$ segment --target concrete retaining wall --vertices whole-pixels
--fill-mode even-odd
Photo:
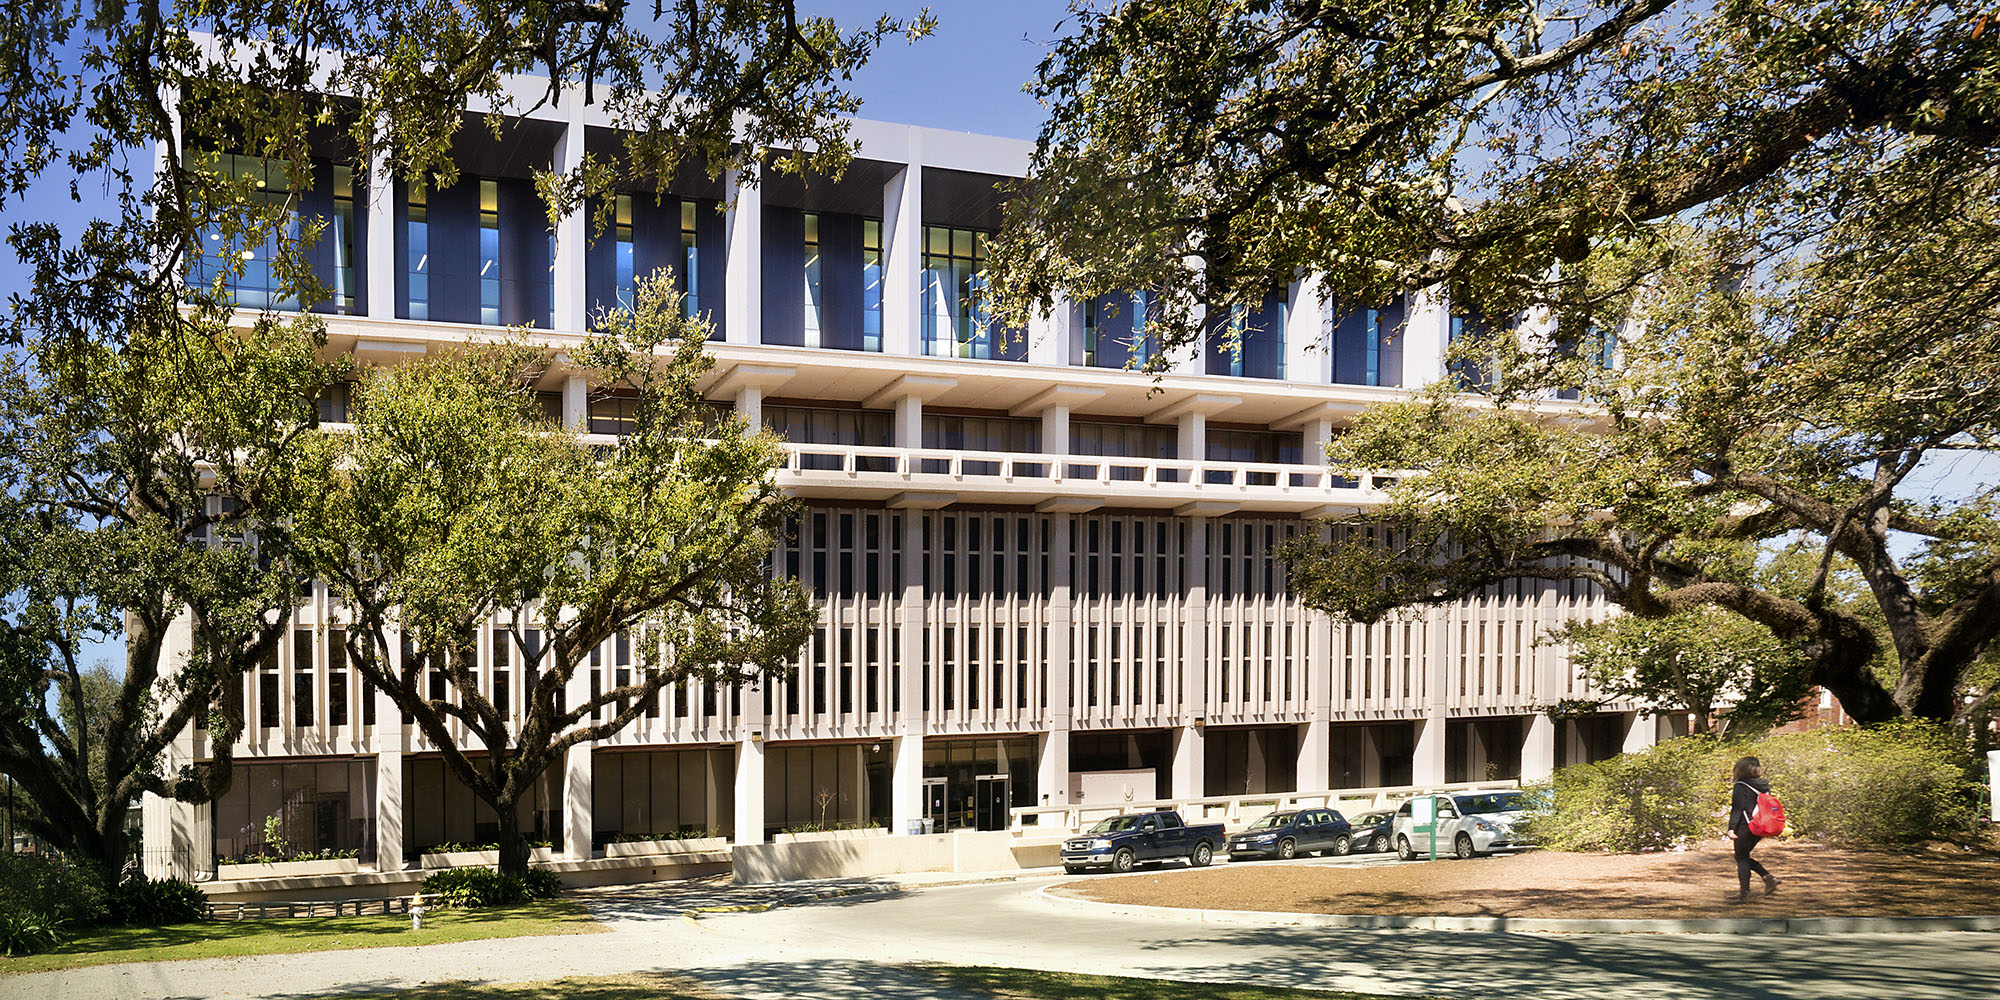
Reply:
[[[749,845],[738,845],[734,850],[735,883],[754,884],[825,878],[853,877],[918,872],[975,872],[1008,871],[1056,865],[1060,840],[1055,838],[1019,838],[1006,831],[989,831]]]

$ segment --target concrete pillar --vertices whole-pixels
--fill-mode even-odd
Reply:
[[[1070,452],[1070,407],[1063,404],[1052,404],[1041,411],[1041,428],[1042,450],[1047,455],[1067,456]]]
[[[1180,460],[1198,462],[1206,460],[1205,443],[1205,414],[1198,411],[1191,411],[1180,415],[1177,419],[1177,455]]]
[[[1067,300],[1057,297],[1049,314],[1032,318],[1027,329],[1029,363],[1041,365],[1067,365],[1070,359],[1071,305]]]
[[[757,735],[741,739],[737,742],[734,797],[734,843],[741,845],[764,843],[765,837],[765,761],[761,730],[753,730]],[[745,705],[751,700],[746,696]]]
[[[1069,513],[1057,512],[1043,515],[1049,518],[1049,596],[1043,607],[1048,631],[1046,647],[1041,651],[1047,668],[1046,719],[1048,730],[1042,741],[1039,778],[1041,795],[1046,805],[1069,805],[1069,748],[1073,706],[1071,654],[1075,633],[1072,572],[1073,518]],[[1067,432],[1065,427],[1061,454],[1067,454]],[[1048,445],[1048,426],[1045,413],[1044,440]]]
[[[1041,805],[1056,806],[1070,804],[1068,799],[1070,768],[1069,759],[1070,731],[1066,726],[1060,729],[1053,728],[1038,735],[1037,779]]]
[[[920,139],[912,129],[908,165],[894,174],[884,185],[882,210],[884,250],[883,295],[883,350],[886,355],[914,356],[922,353],[921,335],[922,209],[922,165]]]
[[[1528,723],[1521,753],[1521,779],[1526,782],[1549,778],[1555,769],[1557,730],[1556,722],[1545,713],[1537,712],[1528,717]]]
[[[907,395],[896,399],[892,429],[893,433],[893,445],[898,448],[922,448],[922,416],[923,402],[921,396]],[[917,581],[921,583],[921,562]],[[916,598],[921,601],[920,592]],[[919,536],[919,548],[922,541]]]
[[[376,866],[378,871],[400,871],[404,866],[403,757],[401,750],[385,750],[377,753],[375,802],[376,822]],[[378,726],[397,717],[385,713],[378,703]],[[392,706],[388,712],[397,711]]]
[[[367,223],[363,264],[366,275],[366,300],[362,305],[368,317],[392,320],[397,315],[396,276],[397,271],[395,217],[396,191],[393,174],[387,160],[386,123],[377,127],[375,148],[370,152],[366,194]]]
[[[1449,313],[1442,289],[1431,288],[1420,291],[1409,296],[1404,345],[1404,364],[1403,386],[1419,388],[1444,377],[1444,355],[1449,335]]]
[[[1625,731],[1622,749],[1623,753],[1633,753],[1643,751],[1655,745],[1658,741],[1659,722],[1657,717],[1651,713],[1635,712],[1625,714]]]
[[[1285,376],[1288,381],[1315,384],[1331,384],[1332,354],[1326,333],[1324,292],[1318,276],[1309,276],[1292,284],[1289,297],[1290,307],[1287,313],[1284,346],[1286,363]]]
[[[1296,767],[1296,791],[1303,792],[1327,790],[1333,787],[1330,772],[1330,736],[1331,724],[1321,717],[1298,727],[1299,734]]]
[[[745,385],[739,390],[734,403],[735,412],[753,432],[762,427],[761,413],[764,395],[763,387],[756,385]]]
[[[731,170],[725,173],[725,197],[729,199],[726,221],[726,239],[724,341],[731,344],[755,344],[761,342],[761,225],[761,186],[741,184],[739,171]]]
[[[588,860],[592,855],[593,823],[593,743],[585,742],[570,747],[566,753],[564,765],[563,850],[566,857],[578,860]]]
[[[1183,800],[1203,797],[1206,793],[1205,786],[1205,728],[1188,725],[1177,730],[1173,746],[1172,769],[1172,789],[1174,798]],[[1191,817],[1188,822],[1197,822]]]
[[[563,422],[565,429],[575,433],[586,433],[589,428],[587,381],[583,375],[573,374],[566,378],[563,385],[563,398],[562,402]]]
[[[1187,543],[1183,561],[1182,645],[1180,663],[1182,690],[1182,726],[1191,726],[1198,718],[1205,719],[1208,708],[1208,645],[1207,641],[1208,567],[1207,538],[1210,518],[1197,516],[1188,518]]]
[[[586,276],[587,208],[580,203],[556,222],[552,277],[553,330],[569,333],[580,333],[588,328],[588,302]],[[557,173],[571,174],[581,166],[584,157],[586,131],[581,93],[573,91],[565,95],[563,102],[569,113],[569,120],[554,148],[554,168]]]
[[[923,734],[920,726],[913,730],[906,728],[904,734],[892,739],[893,764],[892,769],[892,819],[891,834],[897,836],[908,835],[923,816]]]
[[[1420,786],[1441,784],[1445,782],[1446,770],[1445,736],[1446,720],[1441,714],[1413,722],[1417,729],[1417,738],[1414,753],[1412,782]]]

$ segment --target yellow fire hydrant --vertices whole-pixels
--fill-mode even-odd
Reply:
[[[415,931],[422,930],[426,909],[423,903],[422,894],[413,894],[409,910],[411,917],[411,929]]]

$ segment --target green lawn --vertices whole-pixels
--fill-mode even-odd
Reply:
[[[422,931],[411,931],[408,916],[378,916],[240,921],[212,921],[155,928],[100,928],[89,932],[48,953],[0,959],[0,973],[40,972],[92,965],[447,943],[491,938],[599,932],[603,929],[578,904],[563,899],[495,909],[431,912]]]
[[[1388,994],[1327,991],[1100,976],[1006,968],[939,966],[933,970],[952,987],[1011,1000],[1393,1000]]]

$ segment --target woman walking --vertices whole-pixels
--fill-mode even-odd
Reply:
[[[1768,872],[1761,863],[1752,856],[1752,851],[1762,838],[1750,830],[1749,821],[1757,806],[1759,794],[1769,792],[1769,784],[1761,777],[1761,764],[1755,756],[1744,756],[1735,765],[1731,809],[1728,824],[1728,836],[1734,841],[1734,851],[1740,892],[1730,899],[1730,903],[1743,903],[1749,899],[1751,872],[1761,876],[1767,896],[1777,890],[1780,880]]]

